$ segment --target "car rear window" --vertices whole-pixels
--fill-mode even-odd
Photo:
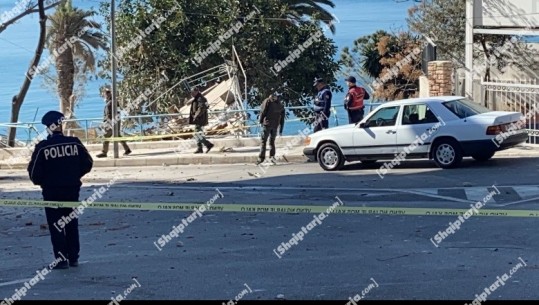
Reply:
[[[442,103],[445,107],[453,113],[460,118],[465,118],[479,114],[488,112],[492,111],[487,108],[479,104],[467,99],[461,99],[459,100],[450,101]]]

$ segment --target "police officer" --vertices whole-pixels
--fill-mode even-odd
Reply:
[[[203,153],[203,145],[206,146],[206,154],[210,151],[214,145],[205,138],[203,134],[203,127],[208,125],[208,104],[207,100],[201,93],[199,87],[194,87],[191,92],[191,94],[194,99],[191,105],[190,112],[189,120],[189,124],[195,124],[195,135],[197,142],[197,149],[194,154]]]
[[[75,137],[64,136],[62,132],[62,121],[65,115],[56,111],[49,111],[42,117],[42,124],[47,125],[48,137],[36,145],[27,169],[31,181],[36,185],[41,186],[44,201],[78,202],[81,185],[81,178],[92,169],[93,161],[90,155],[79,139]],[[78,221],[76,217],[63,226],[58,224],[64,215],[66,220],[75,209],[69,208],[44,208],[50,233],[55,259],[62,260],[54,269],[65,269],[78,266],[78,261],[80,248],[78,226]]]
[[[314,85],[318,91],[314,102],[315,120],[313,131],[313,133],[319,131],[323,129],[327,129],[329,125],[329,120],[330,113],[332,94],[329,88],[326,84],[324,80],[320,78],[315,78]]]
[[[348,112],[349,120],[349,124],[353,124],[357,123],[363,119],[364,113],[364,99],[369,99],[370,97],[365,89],[356,85],[356,79],[352,75],[345,79],[349,88],[349,89],[344,101],[344,107]]]
[[[259,157],[256,164],[260,164],[265,161],[266,149],[266,144],[269,136],[270,142],[270,159],[273,164],[276,164],[275,155],[276,152],[275,141],[278,131],[281,136],[283,131],[285,118],[285,109],[280,100],[278,92],[273,92],[271,96],[264,100],[261,106],[259,122],[263,127],[261,139],[261,143]]]

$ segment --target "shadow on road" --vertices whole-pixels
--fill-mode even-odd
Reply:
[[[539,158],[533,157],[502,158],[501,158],[497,158],[495,157],[488,161],[477,161],[472,158],[464,158],[458,168],[448,170],[456,170],[468,168],[499,168],[511,165],[536,162],[538,164]],[[437,166],[434,161],[425,159],[418,159],[416,160],[409,160],[401,162],[401,164],[393,168],[395,169],[424,169],[443,170]],[[343,167],[342,171],[349,171],[367,169],[380,169],[386,163],[391,164],[391,161],[378,161],[372,164],[364,164],[358,161],[359,162],[348,163]]]

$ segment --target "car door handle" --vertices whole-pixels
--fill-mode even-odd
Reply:
[[[388,134],[395,134],[396,132],[397,131],[389,130],[385,133]]]

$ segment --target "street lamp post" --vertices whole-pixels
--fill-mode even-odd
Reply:
[[[116,72],[117,68],[116,55],[116,46],[115,23],[115,0],[111,0],[111,38],[112,68],[112,86],[111,90],[112,96],[112,118],[113,116],[112,125],[113,135],[111,136],[115,139],[118,138],[120,124],[119,120],[115,120],[117,112],[117,83]],[[118,158],[118,142],[115,140],[111,143],[113,143],[113,154],[115,159]]]

